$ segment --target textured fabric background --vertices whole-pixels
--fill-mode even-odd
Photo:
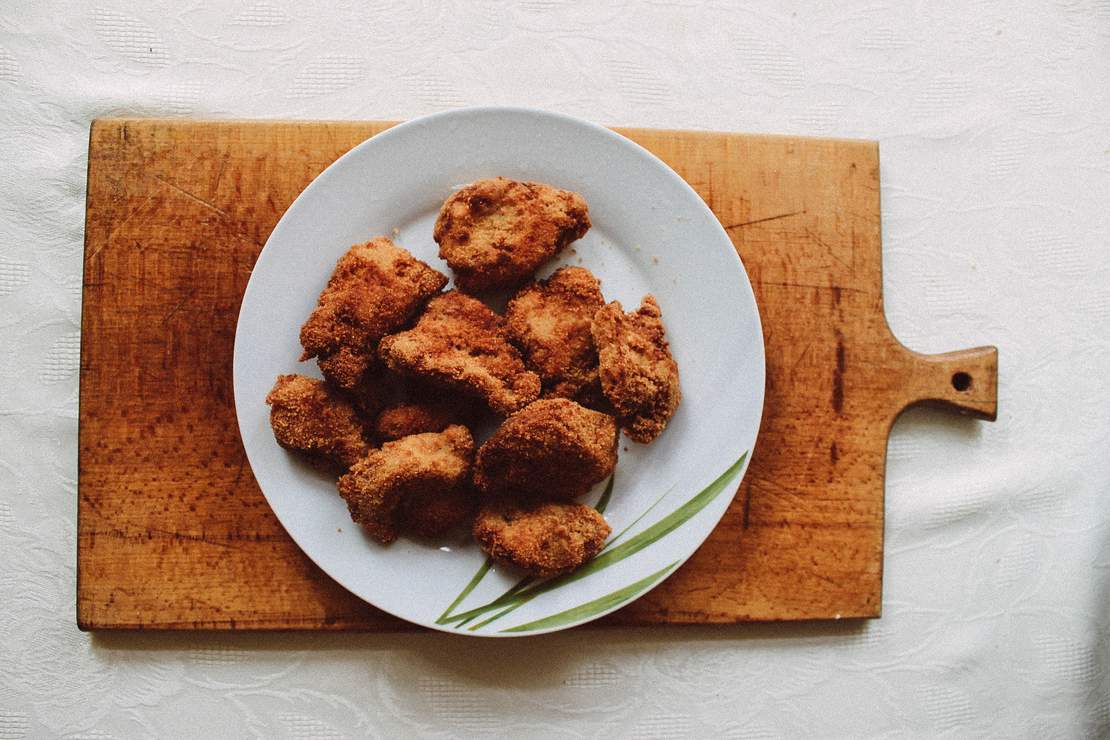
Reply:
[[[603,737],[1098,737],[1110,732],[1110,2],[1103,0],[824,3],[628,2],[346,2],[253,0],[71,3],[7,0],[0,3],[0,737],[196,737],[335,738],[360,735]],[[483,102],[543,106],[602,123],[874,138],[881,140],[885,287],[890,323],[904,343],[926,352],[993,343],[1000,347],[1000,418],[993,426],[924,410],[906,414],[892,433],[888,471],[885,617],[867,624],[591,631],[493,644],[439,636],[85,635],[74,628],[77,384],[86,146],[90,119],[120,114],[283,118],[400,118]]]

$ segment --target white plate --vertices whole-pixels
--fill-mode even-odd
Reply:
[[[478,108],[453,111],[410,121],[367,140],[336,161],[304,190],[275,227],[253,270],[241,308],[234,348],[235,403],[242,439],[255,477],[278,518],[303,551],[333,579],[378,608],[425,627],[464,634],[509,636],[553,631],[595,619],[647,592],[687,559],[715,527],[737,489],[756,439],[764,397],[764,349],[758,312],[747,276],[723,228],[699,196],[671,169],[638,145],[602,127],[555,114],[526,109]],[[333,482],[275,444],[264,399],[277,374],[296,372],[318,376],[314,362],[299,364],[298,332],[340,256],[350,245],[383,233],[449,276],[432,237],[432,223],[443,200],[464,183],[496,175],[544,182],[580,192],[588,201],[593,228],[542,275],[564,264],[584,264],[600,278],[605,296],[634,311],[644,293],[653,292],[661,307],[670,345],[681,372],[682,403],[663,435],[648,447],[622,437],[613,491],[604,514],[614,530],[610,543],[592,564],[572,575],[544,585],[534,584],[484,610],[520,582],[522,574],[500,566],[485,567],[483,554],[466,534],[433,544],[403,538],[386,548],[367,538],[351,520]],[[599,485],[587,500],[596,504],[605,485]]]

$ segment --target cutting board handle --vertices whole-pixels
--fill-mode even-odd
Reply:
[[[998,351],[993,345],[939,354],[929,355],[906,350],[913,356],[914,370],[914,381],[911,385],[911,397],[905,406],[927,405],[944,407],[982,419],[993,421],[997,418],[997,385]]]

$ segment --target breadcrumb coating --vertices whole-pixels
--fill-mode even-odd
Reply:
[[[446,261],[454,273],[456,283],[461,290],[472,293],[516,286],[531,277],[535,270],[555,256],[571,242],[583,236],[591,226],[586,201],[577,193],[534,182],[521,182],[499,177],[473,182],[450,196],[442,207],[432,234],[439,245],[439,256]]]
[[[266,398],[266,403],[271,406],[270,421],[276,439],[281,446],[304,454],[316,463],[326,461],[346,468],[355,463],[368,449],[361,421],[352,404],[345,396],[330,388],[322,381],[300,375],[280,375]]]
[[[606,414],[590,410],[568,399],[543,399],[535,402],[508,418],[481,447],[475,460],[474,483],[484,493],[524,498],[569,500],[584,494],[612,473],[616,465],[618,432],[615,420]]]
[[[508,562],[535,576],[548,577],[575,570],[598,553],[612,530],[602,516],[591,507],[576,503],[548,503],[523,505],[505,500],[499,500],[481,507],[474,523],[473,534],[484,552],[499,561]]]
[[[403,501],[413,498],[416,502],[405,506],[406,510],[441,496],[447,496],[466,483],[469,476],[474,445],[470,432],[463,426],[452,426],[441,432],[414,435],[383,444],[380,449],[372,450],[350,468],[348,473],[338,479],[337,488],[347,503],[352,519],[378,541],[386,545],[395,540],[402,524],[414,522],[411,510],[403,519],[397,515]]]
[[[598,280],[589,270],[579,267],[563,267],[545,281],[531,283],[520,290],[510,301],[506,310],[505,325],[512,340],[523,349],[526,364],[540,376],[545,397],[571,398],[591,407],[601,396],[597,352],[591,330],[592,320],[597,311],[605,305]]]
[[[413,329],[383,338],[379,348],[380,356],[389,368],[403,375],[414,376],[444,388],[460,391],[484,400],[493,411],[503,416],[513,413],[538,397],[540,390],[539,376],[526,369],[519,353],[508,341],[502,327],[502,319],[479,301],[456,291],[451,291],[431,300]]]
[[[339,260],[315,308],[300,330],[300,340],[304,350],[302,361],[315,357],[325,378],[347,391],[355,389],[373,363],[378,340],[386,334],[402,328],[427,300],[446,285],[447,277],[420,261],[385,237],[377,237],[365,243],[352,246]]]
[[[598,350],[601,387],[620,419],[622,427],[632,440],[647,444],[659,436],[676,410],[681,398],[678,367],[671,355],[661,319],[661,312],[655,298],[648,294],[635,313],[624,313],[620,303],[615,301],[600,309],[593,319],[592,332]]]
[[[477,495],[469,485],[463,483],[453,488],[441,491],[419,491],[402,499],[398,512],[398,519],[401,530],[423,538],[432,539],[438,538],[472,521],[478,502]]]

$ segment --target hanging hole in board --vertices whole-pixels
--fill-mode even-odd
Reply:
[[[952,386],[956,391],[963,392],[967,391],[971,388],[972,382],[971,376],[967,372],[960,371],[952,375],[951,382]]]

